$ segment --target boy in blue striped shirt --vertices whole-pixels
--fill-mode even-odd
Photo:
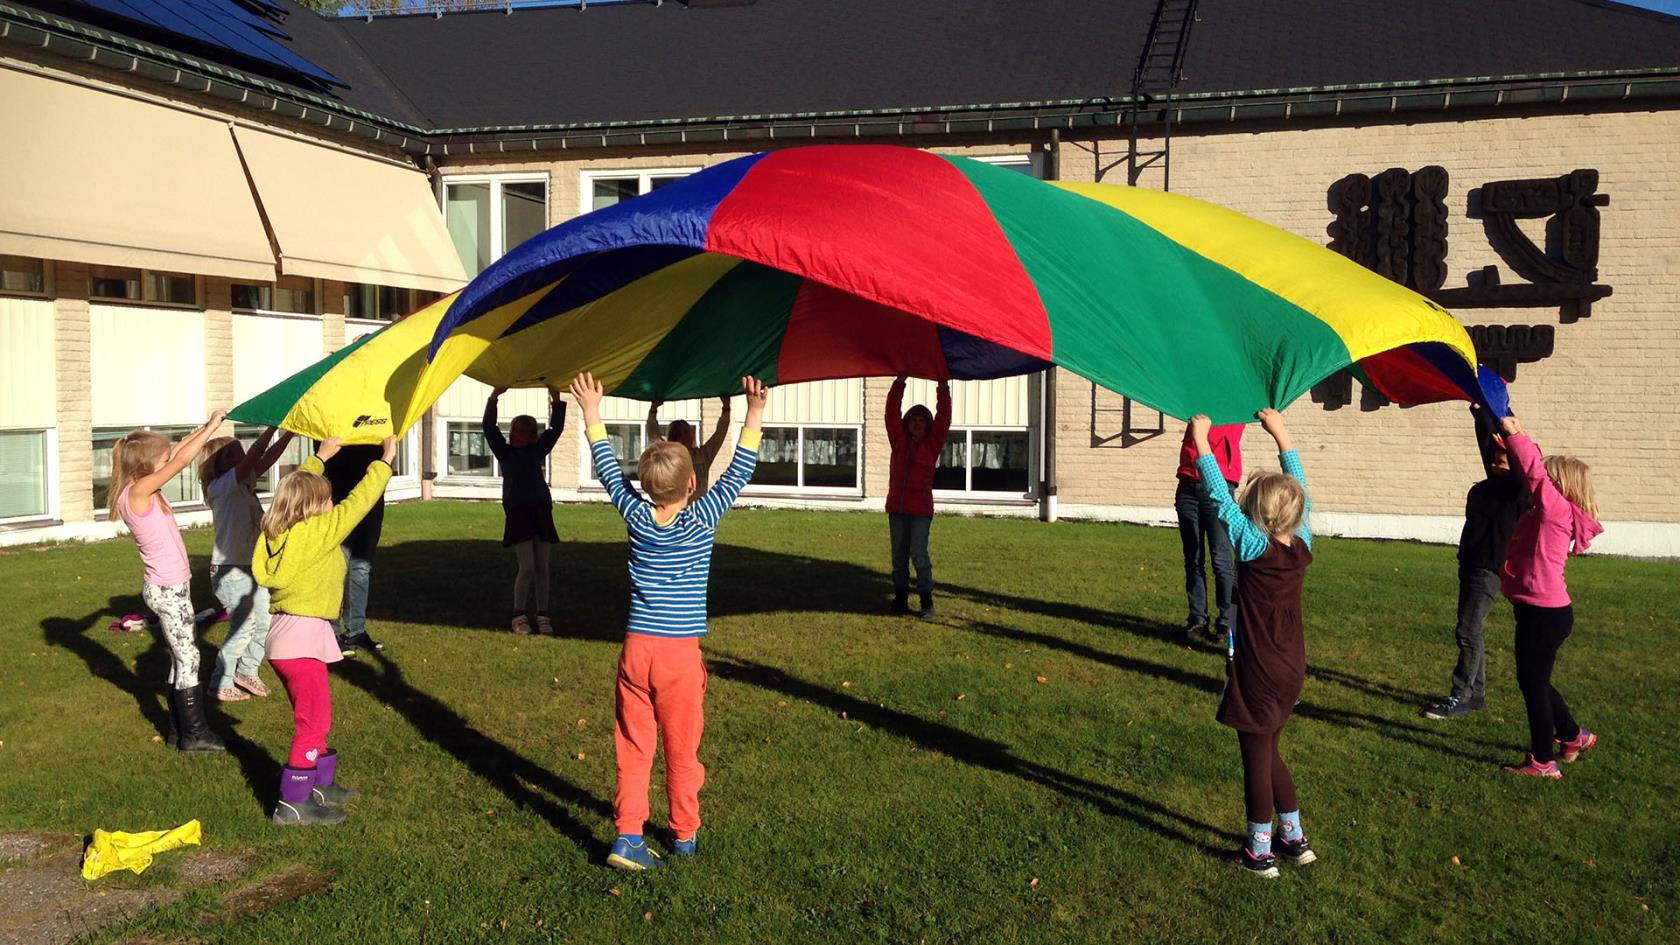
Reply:
[[[741,378],[748,409],[731,464],[715,485],[691,505],[698,483],[688,448],[670,441],[651,442],[639,457],[638,470],[646,500],[627,487],[600,415],[603,386],[586,372],[572,381],[571,392],[582,410],[595,473],[627,524],[632,592],[626,638],[618,667],[615,742],[618,775],[614,804],[618,834],[607,862],[619,869],[640,870],[662,865],[642,834],[649,814],[648,792],[653,759],[661,735],[665,748],[672,854],[694,856],[700,823],[698,794],[705,778],[698,756],[706,676],[698,639],[706,634],[706,604],[710,562],[717,524],[754,473],[767,394],[766,385],[751,377]]]

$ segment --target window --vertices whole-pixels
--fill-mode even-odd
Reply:
[[[511,249],[547,229],[547,176],[499,176],[493,177],[459,176],[447,178],[444,188],[444,215],[451,238],[469,278],[473,278]]]
[[[450,477],[494,479],[502,475],[483,433],[481,420],[446,420],[445,424],[446,456],[444,475]],[[393,463],[394,476],[405,476],[406,462],[405,449],[399,448],[397,461]],[[510,433],[511,421],[511,417],[497,424],[505,439]],[[544,478],[548,478],[548,460],[544,461]]]
[[[90,269],[89,298],[177,305],[193,305],[197,303],[197,281],[194,275],[118,267],[95,266]]]
[[[1018,155],[990,156],[974,157],[977,161],[1010,169],[1030,177],[1039,178],[1043,177],[1042,168],[1042,157],[1038,154],[1020,154]]]
[[[45,290],[44,263],[42,259],[8,255],[0,255],[0,292],[30,294],[43,294]]]
[[[953,429],[935,468],[934,487],[938,491],[1000,493],[1024,496],[1030,491],[1031,436],[1027,430]]]
[[[48,433],[43,430],[2,430],[0,434],[0,520],[45,517],[49,511]]]
[[[96,511],[108,508],[112,471],[113,449],[118,439],[132,431],[127,428],[94,428],[92,438],[93,500]],[[163,489],[162,493],[171,506],[176,508],[200,503],[196,462],[179,472]],[[194,425],[148,426],[142,428],[158,433],[174,441],[191,434],[198,427]]]
[[[234,283],[232,287],[232,308],[239,310],[254,310],[306,314],[314,314],[315,289],[313,280],[300,277],[282,276],[277,283],[269,284]]]
[[[646,194],[675,182],[695,172],[697,168],[637,171],[592,171],[583,173],[583,192],[581,205],[591,210],[599,210],[640,195]]]
[[[858,447],[860,431],[857,427],[765,426],[760,446],[758,464],[751,483],[756,486],[837,490],[853,490],[858,488]]]
[[[626,478],[635,481],[639,479],[638,467],[640,455],[644,447],[644,424],[631,422],[608,422],[604,423],[608,436]],[[586,452],[585,459],[590,481],[598,482],[592,459]]]
[[[344,313],[347,318],[386,321],[391,321],[401,318],[417,308],[414,291],[406,288],[356,283],[345,283],[344,304]]]

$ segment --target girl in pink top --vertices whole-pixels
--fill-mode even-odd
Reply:
[[[1524,763],[1504,769],[1518,775],[1562,779],[1554,755],[1554,744],[1562,761],[1571,762],[1597,745],[1597,736],[1577,724],[1563,698],[1550,682],[1558,650],[1573,628],[1573,611],[1564,576],[1568,555],[1582,553],[1601,531],[1589,467],[1578,459],[1566,456],[1545,457],[1514,416],[1502,421],[1510,460],[1528,490],[1529,506],[1518,519],[1501,573],[1501,591],[1512,603],[1516,621],[1515,654],[1519,686],[1525,701],[1530,732],[1530,752]]]
[[[138,545],[143,568],[143,600],[159,618],[162,636],[172,656],[169,698],[171,729],[168,742],[183,752],[223,751],[223,742],[212,734],[204,717],[202,695],[199,688],[199,661],[190,591],[190,571],[187,555],[172,510],[160,490],[194,460],[211,434],[223,421],[223,411],[216,411],[205,424],[177,444],[154,432],[137,429],[118,440],[112,453],[111,514],[126,524]]]

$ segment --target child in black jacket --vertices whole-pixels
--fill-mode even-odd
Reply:
[[[1423,717],[1440,720],[1465,716],[1485,707],[1485,653],[1483,623],[1500,593],[1500,573],[1513,530],[1526,503],[1522,481],[1511,472],[1505,445],[1496,428],[1498,421],[1476,406],[1470,407],[1486,478],[1469,489],[1458,555],[1460,589],[1455,637],[1460,651],[1448,698],[1424,707]]]

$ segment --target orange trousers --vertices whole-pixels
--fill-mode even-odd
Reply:
[[[614,803],[616,828],[620,834],[641,835],[650,812],[648,794],[655,753],[662,736],[665,755],[670,830],[679,838],[690,838],[700,826],[698,795],[706,772],[697,755],[703,727],[703,700],[708,680],[697,636],[669,638],[628,632],[618,666],[615,741],[617,765],[617,784]]]

